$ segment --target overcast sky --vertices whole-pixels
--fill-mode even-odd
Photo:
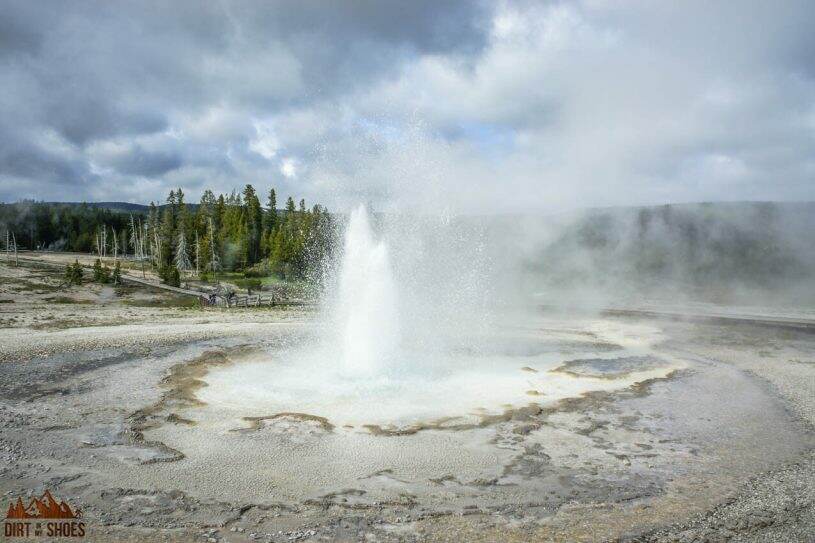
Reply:
[[[380,206],[439,206],[457,211],[524,211],[587,206],[721,200],[814,200],[815,192],[815,6],[811,0],[744,0],[496,2],[344,0],[99,2],[4,0],[0,24],[0,199],[162,201],[171,187],[181,186],[193,202],[206,187],[225,192],[252,182],[264,194],[273,185],[283,198],[289,194],[342,210],[359,200]]]

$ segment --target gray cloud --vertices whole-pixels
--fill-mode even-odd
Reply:
[[[380,205],[444,205],[467,211],[725,199],[815,199],[815,13],[809,2],[684,2],[667,7],[643,0],[621,3],[602,0],[474,2],[290,1],[274,2],[6,2],[0,32],[0,199],[162,199],[169,187],[182,185],[193,198],[205,187],[228,191],[249,182],[337,206],[374,198]]]
[[[113,153],[107,157],[107,166],[124,175],[131,175],[147,177],[158,177],[182,166],[182,157],[177,153],[158,151],[152,152],[146,151],[139,146],[126,149]]]

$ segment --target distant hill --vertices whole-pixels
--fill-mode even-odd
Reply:
[[[147,213],[149,210],[149,205],[143,204],[124,202],[86,202],[85,205],[96,208],[105,209],[112,211],[117,211],[135,213]],[[190,203],[185,203],[189,211],[196,211],[198,207],[198,204]],[[81,205],[84,203],[72,202],[65,202],[64,205]],[[158,208],[163,208],[165,204],[157,205]]]
[[[97,209],[103,209],[114,212],[135,213],[147,213],[149,210],[149,205],[136,203],[124,202],[57,202],[37,201],[36,204],[46,204],[51,206],[70,207],[75,207],[84,206]],[[194,212],[198,209],[198,204],[190,203],[185,204],[189,210]],[[4,204],[7,205],[19,205],[27,203],[25,202],[17,202],[13,204]],[[163,208],[165,204],[157,205],[159,209]]]
[[[106,209],[113,211],[138,212],[146,212],[150,209],[148,205],[135,203],[123,202],[88,202],[84,204],[90,207]],[[84,203],[74,202],[65,202],[66,205],[81,205]]]
[[[60,202],[38,201],[26,201],[16,202],[0,202],[0,205],[13,206],[21,206],[27,203],[46,204],[52,206],[78,207],[83,205],[90,208],[103,209],[115,212],[138,213],[147,213],[149,210],[149,205],[136,203],[111,201],[107,202]],[[200,204],[194,203],[185,203],[188,210],[192,212],[196,212]],[[159,209],[164,208],[166,204],[156,204]],[[278,209],[278,212],[284,213],[285,209]]]

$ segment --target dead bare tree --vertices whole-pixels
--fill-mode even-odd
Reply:
[[[136,228],[134,219],[132,215],[130,215],[130,235],[129,240],[133,249],[134,258],[138,259],[139,250],[138,243],[138,232]]]
[[[145,259],[147,256],[146,252],[150,248],[145,246],[145,240],[149,239],[148,234],[148,227],[147,223],[143,223],[139,222],[141,230],[141,234],[139,239],[140,241],[140,251],[142,259]]]
[[[161,245],[161,241],[158,230],[154,229],[153,234],[153,249],[152,254],[154,261],[154,265],[157,265],[162,262],[161,253],[162,249]]]
[[[17,247],[16,238],[15,234],[12,232],[11,236],[12,238],[13,248],[14,254],[15,266],[19,266]]]
[[[196,229],[195,236],[195,272],[196,276],[200,276],[199,275],[200,249],[199,238],[197,230]]]
[[[14,255],[14,260],[15,266],[19,265],[17,250],[17,246],[15,234],[7,229],[6,232],[6,249],[7,263],[10,264],[12,251]]]
[[[191,263],[187,254],[186,239],[183,229],[179,229],[179,232],[176,249],[175,262],[176,268],[181,272],[188,271],[191,267]]]
[[[100,258],[104,258],[106,255],[107,246],[106,225],[102,225],[97,231],[96,240],[97,254]]]
[[[146,225],[142,225],[140,221],[136,222],[131,213],[130,218],[130,223],[131,231],[130,240],[133,247],[134,254],[134,258],[141,263],[143,277],[146,277],[145,262],[146,257],[145,252],[144,240],[147,232]]]
[[[133,248],[134,259],[141,260],[142,256],[140,252],[140,247],[139,232],[137,229],[135,221],[132,214],[130,216],[130,243]]]

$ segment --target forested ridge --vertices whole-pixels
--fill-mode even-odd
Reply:
[[[277,275],[285,279],[298,280],[313,278],[331,251],[334,220],[321,204],[308,208],[303,198],[298,203],[290,196],[279,210],[275,189],[271,189],[265,196],[264,206],[252,184],[242,190],[216,196],[210,189],[204,192],[197,205],[189,205],[182,189],[171,190],[165,202],[129,211],[92,204],[73,204],[26,201],[0,205],[0,242],[24,249],[69,251],[130,258],[149,263],[167,283],[177,283],[181,276],[193,274],[204,277],[220,272],[239,271],[248,276]]]

